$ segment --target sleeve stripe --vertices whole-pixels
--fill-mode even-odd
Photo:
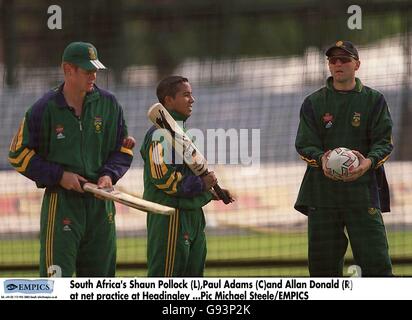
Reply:
[[[158,177],[159,179],[163,177],[162,172],[159,166],[161,159],[161,158],[158,151],[157,143],[156,142],[153,146],[153,155],[154,165],[156,169],[157,174],[158,172]]]
[[[23,118],[23,119],[18,132],[18,136],[16,145],[15,150],[19,150],[17,149],[21,148],[23,141],[23,135],[25,120],[25,118]]]
[[[26,156],[30,151],[30,149],[26,148],[17,156],[17,158],[8,157],[10,158],[8,159],[11,164],[17,164],[21,162]]]
[[[34,150],[31,150],[30,152],[25,158],[21,166],[14,168],[19,172],[25,172],[30,160],[35,154]]]
[[[23,132],[25,120],[25,118],[23,118],[23,119],[16,134],[13,138],[11,142],[9,150],[12,152],[14,152],[20,148],[22,144],[23,138]]]
[[[177,186],[178,182],[182,180],[182,174],[179,172],[176,173],[177,178],[174,183],[172,189],[173,190],[168,191],[164,191],[168,194],[175,194],[177,191]]]
[[[169,188],[171,184],[172,184],[175,179],[175,176],[173,175],[171,175],[167,181],[166,183],[157,185],[155,186],[160,189],[165,189]]]
[[[159,179],[163,177],[167,174],[168,170],[164,162],[162,153],[163,151],[161,144],[156,142],[153,142],[149,150],[149,155],[151,170],[152,177]]]
[[[301,156],[301,159],[305,161],[311,166],[315,167],[319,167],[319,166],[316,161],[315,159],[310,159],[306,158],[303,156]]]
[[[377,168],[384,164],[385,161],[386,163],[386,161],[389,157],[391,155],[387,155],[386,157],[379,161],[375,167],[376,168]]]
[[[159,158],[159,162],[156,164],[159,166],[159,170],[161,171],[162,176],[164,176],[167,172],[168,170],[164,162],[163,157],[163,148],[161,144],[160,143],[156,143],[156,148],[157,154]]]
[[[164,190],[164,189],[168,189],[172,184],[173,183],[172,191],[165,191],[166,193],[170,193],[170,192],[174,193],[177,192],[177,183],[182,180],[182,174],[179,172],[175,172],[175,174],[171,175],[167,181],[166,183],[162,184],[156,185],[157,188]]]
[[[131,156],[133,156],[133,151],[130,149],[123,147],[121,147],[120,152],[128,154]]]
[[[160,174],[157,170],[159,169],[155,166],[155,162],[157,161],[157,159],[153,159],[155,156],[155,154],[153,154],[153,145],[155,144],[151,144],[150,148],[149,149],[149,159],[151,171],[151,176],[158,179],[160,178]]]
[[[16,147],[18,134],[16,134],[13,138],[10,145],[9,150],[10,152],[14,152],[16,151]]]

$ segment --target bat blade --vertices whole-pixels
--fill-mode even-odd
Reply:
[[[196,176],[207,174],[208,165],[207,161],[190,138],[177,123],[163,106],[161,103],[157,103],[152,105],[148,111],[148,117],[153,124],[158,128],[167,130],[170,134],[164,136],[180,155],[182,155],[184,161]]]
[[[83,184],[83,189],[88,192],[92,193],[101,197],[105,199],[109,199],[127,206],[146,212],[151,212],[159,214],[168,215],[172,215],[175,213],[175,209],[171,207],[166,206],[153,202],[142,199],[120,191],[113,188],[110,189],[106,188],[98,188],[96,184],[87,182]]]
[[[184,161],[195,175],[199,176],[208,174],[208,167],[207,160],[197,148],[196,146],[169,113],[165,107],[160,103],[154,103],[149,109],[147,115],[151,122],[158,128],[168,130],[171,135],[165,135],[165,137],[168,141],[177,151],[181,150]],[[214,189],[222,201],[226,204],[231,202],[227,195],[222,190],[217,184]]]

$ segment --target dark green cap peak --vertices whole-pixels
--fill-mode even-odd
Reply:
[[[72,42],[64,50],[62,58],[62,62],[66,62],[71,63],[85,70],[93,70],[106,69],[106,67],[98,60],[98,56],[96,48],[90,43],[82,42]]]

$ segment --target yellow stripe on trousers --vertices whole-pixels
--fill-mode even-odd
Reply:
[[[170,216],[169,223],[169,227],[168,238],[166,258],[165,265],[165,277],[172,277],[173,275],[173,271],[176,252],[177,237],[179,224],[179,211],[177,208],[175,214]]]
[[[45,256],[46,254],[46,270],[48,274],[49,277],[52,276],[51,271],[49,268],[53,265],[53,251],[54,231],[55,217],[56,213],[57,203],[57,193],[51,193],[49,203],[48,215],[47,220],[46,245]]]

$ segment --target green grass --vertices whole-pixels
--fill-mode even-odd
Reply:
[[[243,260],[276,259],[280,260],[295,259],[307,260],[307,246],[306,233],[249,233],[244,235],[230,236],[208,236],[208,261],[225,260]],[[29,265],[38,263],[39,255],[39,241],[35,239],[28,239],[24,240],[0,240],[0,265]],[[208,267],[204,275],[212,277],[219,276],[308,276],[307,267],[282,267],[270,268],[266,267],[242,268],[214,268]],[[146,239],[142,237],[118,239],[118,263],[144,262],[146,258]],[[412,257],[412,232],[390,232],[388,236],[390,245],[390,253],[392,257]],[[117,276],[146,276],[146,269],[136,270],[118,270]],[[394,265],[394,272],[398,275],[412,275],[412,266]],[[18,272],[0,272],[0,276],[36,276],[37,272],[20,271]],[[346,257],[351,257],[350,248]]]

